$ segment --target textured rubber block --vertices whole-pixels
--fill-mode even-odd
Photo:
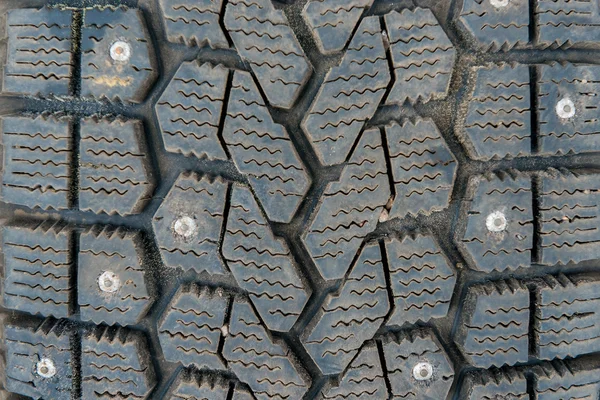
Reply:
[[[310,386],[310,378],[306,375],[302,368],[294,363],[290,351],[285,344],[273,338],[270,334],[261,324],[249,303],[235,298],[232,308],[230,323],[223,350],[223,355],[227,361],[229,369],[236,374],[240,381],[246,383],[253,392],[257,400],[270,399],[274,397],[293,398],[302,398]]]
[[[70,188],[72,175],[73,140],[70,125],[70,118],[52,115],[40,115],[35,117],[29,116],[6,116],[1,118],[2,130],[3,161],[2,176],[2,198],[4,202],[22,205],[32,208],[53,209],[58,210],[70,208],[71,202]]]
[[[223,67],[191,61],[182,63],[178,70],[165,89],[155,107],[162,134],[165,149],[170,152],[179,153],[189,156],[193,155],[199,158],[219,159],[226,160],[227,156],[217,136],[221,117],[229,71]]]
[[[418,236],[414,238],[406,237],[402,240],[392,239],[386,241],[387,260],[390,277],[394,303],[393,312],[385,324],[401,326],[406,323],[414,323],[418,321],[426,322],[434,318],[442,318],[447,315],[456,280],[456,274],[450,262],[432,238],[428,236]]]
[[[164,20],[167,38],[170,42],[177,43],[183,42],[191,46],[203,47],[206,43],[212,48],[228,48],[229,44],[221,28],[220,22],[220,14],[224,0],[207,0],[197,1],[189,0],[185,1],[175,0],[160,0],[159,2]]]
[[[600,316],[598,312],[600,304],[600,277],[596,274],[583,274],[568,276],[561,274],[555,277],[551,276],[544,277],[535,294],[537,301],[536,307],[534,331],[538,359],[550,360],[557,358],[575,357],[584,354],[600,351]]]
[[[447,396],[454,379],[454,369],[448,356],[433,333],[428,330],[414,330],[395,334],[393,332],[384,338],[383,351],[388,380],[391,387],[391,394],[393,399],[401,398],[412,400],[426,400],[443,399]],[[423,368],[427,373],[428,379],[423,379]],[[415,369],[418,365],[422,367]]]
[[[492,370],[488,371],[474,372],[467,374],[463,382],[460,397],[461,399],[470,400],[497,399],[502,400],[528,400],[530,397],[527,391],[527,381],[523,372],[515,369],[507,370]]]
[[[524,175],[499,174],[487,177],[479,176],[472,177],[469,182],[465,198],[464,209],[466,216],[466,225],[462,232],[456,231],[456,243],[460,251],[467,260],[471,268],[487,272],[495,270],[503,271],[509,269],[525,268],[531,266],[531,256],[534,240],[534,227],[533,222],[531,178]]]
[[[599,175],[553,170],[549,170],[541,175],[539,187],[539,214],[541,257],[541,264],[549,265],[575,263],[583,261],[600,259],[600,233],[597,222],[600,198],[598,188]]]
[[[117,398],[122,399],[147,399],[156,383],[156,378],[145,338],[141,333],[119,328],[99,327],[83,335],[81,347],[81,382],[82,398],[89,399]]]
[[[402,125],[394,123],[385,127],[386,136],[391,164],[391,169],[396,195],[390,211],[390,218],[401,217],[408,215],[429,214],[434,211],[440,211],[446,208],[449,203],[457,169],[457,163],[433,121],[429,119],[425,120],[418,119],[414,122],[406,120]]]
[[[292,107],[312,72],[312,67],[288,23],[287,18],[282,10],[277,10],[269,0],[232,0],[227,3],[224,18],[224,24],[240,56],[250,65],[268,100],[273,106],[288,109]]]
[[[566,0],[550,1],[552,0],[537,0],[535,4],[534,17],[537,32],[536,43],[541,47],[547,47],[553,45],[567,47],[575,46],[585,48],[598,48],[600,45],[600,9],[595,1],[581,1],[573,2]]]
[[[221,370],[226,369],[222,358],[218,352],[222,334],[221,329],[224,325],[226,311],[229,299],[220,292],[196,285],[185,285],[180,288],[172,299],[158,322],[158,335],[165,359],[170,362],[179,362],[186,366],[194,365],[199,368],[207,367],[212,369]],[[183,382],[175,386],[183,398],[184,392],[193,395],[187,391],[203,392],[197,386],[201,388],[205,385],[197,385],[193,382],[187,383]],[[228,385],[223,389],[228,393]],[[197,394],[198,399],[203,397]]]
[[[413,11],[404,9],[401,13],[393,11],[385,16],[385,22],[390,44],[390,50],[395,77],[394,84],[387,98],[386,104],[402,104],[407,100],[413,103],[445,98],[448,92],[453,67],[456,56],[456,50],[448,38],[431,10],[417,8]]]
[[[228,184],[219,178],[212,181],[205,177],[200,178],[197,174],[182,173],[178,178],[154,215],[152,223],[159,247],[162,259],[166,266],[173,268],[192,269],[198,272],[206,271],[211,274],[224,274],[225,270],[224,264],[218,249],[218,241],[221,235],[225,205],[225,200]]]
[[[22,227],[4,227],[2,231],[2,254],[4,262],[3,289],[3,306],[10,309],[46,316],[67,317],[71,315],[73,311],[72,275],[74,266],[71,251],[71,243],[72,239],[70,229],[48,223],[43,223],[33,229]]]
[[[343,169],[339,181],[328,184],[309,229],[302,238],[320,273],[326,280],[339,279],[345,275],[363,239],[374,229],[386,203],[390,196],[390,191],[383,147],[379,130],[375,129],[364,132],[349,161]]]
[[[72,10],[42,8],[40,9],[18,9],[10,10],[6,16],[6,27],[7,49],[3,74],[2,91],[6,93],[47,96],[66,96],[70,94],[71,72],[73,63],[71,22],[72,18]]]
[[[529,339],[528,335],[530,311],[530,299],[529,290],[520,282],[513,279],[474,285],[469,288],[461,313],[461,319],[454,339],[471,365],[481,368],[487,368],[493,366],[513,365],[517,363],[528,361],[528,353]]]
[[[150,88],[158,76],[155,57],[154,48],[149,41],[149,35],[142,14],[139,10],[120,7],[105,6],[85,10],[81,38],[81,96],[112,101],[118,100],[136,103],[143,101]]]
[[[281,239],[275,237],[250,191],[244,187],[235,185],[231,195],[231,202],[222,249],[227,265],[241,288],[247,291],[262,320],[269,329],[279,331],[288,331],[298,318],[310,295],[310,290],[301,279],[287,244]]]
[[[366,17],[359,26],[341,62],[329,71],[319,91],[302,123],[302,128],[310,139],[322,163],[328,165],[339,164],[345,161],[365,123],[373,116],[383,97],[391,78],[386,57],[380,23],[377,17]]]
[[[321,53],[326,54],[331,54],[342,51],[346,46],[355,28],[364,12],[373,4],[373,0],[311,0],[306,3],[302,14],[306,22],[309,26],[315,39]]]
[[[532,368],[535,378],[534,395],[537,400],[582,399],[588,398],[593,399],[597,397],[600,390],[600,370],[595,364],[587,365],[583,362],[579,363],[575,362],[555,362],[551,364],[545,363]]]
[[[126,120],[118,118],[112,120],[91,118],[81,120],[80,131],[79,175],[79,209],[101,213],[127,215],[140,213],[151,198],[154,188],[154,184],[151,180],[152,173],[145,144],[143,128],[140,120]]]
[[[224,141],[239,171],[248,176],[249,182],[270,220],[286,223],[292,218],[310,185],[310,180],[285,128],[274,122],[257,87],[249,73],[238,71],[234,74],[223,132]]]
[[[25,326],[15,325],[4,326],[2,336],[6,367],[5,374],[6,389],[11,392],[35,399],[42,399],[71,400],[73,395],[73,385],[72,381],[74,370],[73,349],[71,341],[72,334],[68,329],[67,325],[53,320],[47,320],[40,323],[33,323]]]
[[[376,345],[373,342],[365,344],[344,373],[341,381],[338,386],[327,385],[322,391],[321,395],[321,399],[366,398],[372,400],[381,400],[388,399],[388,394],[385,379]]]
[[[471,157],[482,160],[529,155],[531,151],[532,119],[531,105],[530,68],[523,65],[502,64],[485,67],[480,67],[475,69],[477,76],[474,91],[469,99],[467,112],[462,131],[463,141]],[[540,124],[540,128],[544,129],[544,125]]]
[[[338,374],[344,371],[366,340],[370,340],[381,325],[390,307],[382,261],[380,248],[376,242],[363,248],[353,269],[338,293],[328,296],[318,312],[312,319],[302,339],[303,345],[324,374]]]
[[[571,153],[597,152],[600,145],[600,123],[597,118],[598,106],[595,100],[600,90],[600,67],[569,64],[564,65],[555,64],[539,66],[539,79],[537,87],[539,131],[539,150],[540,154],[561,155]]]
[[[169,393],[165,398],[174,400],[185,399],[193,399],[216,400],[227,399],[230,388],[229,382],[224,378],[220,376],[213,376],[206,374],[200,374],[196,375],[188,370],[182,370],[177,376],[170,388]]]
[[[511,49],[519,45],[523,45],[529,42],[530,18],[530,0],[524,0],[465,0],[458,19],[470,35],[479,49],[495,51]]]
[[[77,288],[80,316],[82,320],[88,320],[98,324],[105,323],[111,325],[133,325],[140,321],[154,300],[146,283],[146,273],[141,261],[143,256],[141,239],[139,234],[105,228],[95,227],[80,235],[78,265]]]

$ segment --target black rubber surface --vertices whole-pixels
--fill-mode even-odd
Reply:
[[[600,2],[593,0],[0,0],[0,151],[0,399],[135,399],[294,400],[298,399],[523,400],[600,400],[600,123]]]

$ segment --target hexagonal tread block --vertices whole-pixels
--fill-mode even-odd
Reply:
[[[448,259],[430,236],[418,236],[414,238],[406,237],[402,240],[392,239],[386,241],[387,260],[389,268],[394,304],[394,311],[388,320],[386,324],[401,326],[406,323],[414,323],[420,320],[426,322],[433,318],[441,318],[447,315],[456,281],[456,274]]]
[[[178,290],[160,319],[158,325],[158,337],[166,360],[170,362],[179,362],[188,367],[194,365],[198,368],[225,369],[224,363],[218,351],[221,335],[221,329],[224,325],[226,309],[230,300],[217,290],[213,290],[195,285],[184,285]]]
[[[89,118],[81,121],[80,137],[79,180],[80,189],[79,198],[79,206],[81,210],[89,210],[97,213],[101,212],[124,215],[136,214],[142,211],[147,202],[151,199],[155,184],[151,180],[151,169],[145,144],[142,124],[140,120],[106,119]]]
[[[8,11],[6,19],[7,51],[3,72],[2,92],[7,93],[48,96],[46,95],[66,96],[70,94],[71,71],[73,62],[72,45],[72,10],[55,8],[42,8],[40,9],[16,9]]]
[[[212,48],[228,48],[229,44],[227,39],[221,28],[220,21],[220,15],[222,8],[223,0],[204,0],[200,1],[186,0],[160,0],[159,3],[164,20],[167,39],[171,42],[175,43],[184,42],[190,46],[196,46],[201,47],[207,44]]]
[[[219,252],[219,243],[221,235],[226,195],[228,184],[219,178],[212,181],[205,177],[200,178],[197,174],[183,173],[178,178],[154,215],[152,223],[163,261],[168,267],[188,270],[193,269],[198,273],[205,271],[211,274],[225,274],[225,268]]]
[[[361,17],[368,8],[373,4],[373,0],[310,0],[306,4],[303,10],[302,15],[310,28],[321,53],[330,54],[342,51],[345,47]]]
[[[382,211],[390,196],[390,191],[384,152],[379,130],[375,129],[364,132],[349,161],[342,171],[339,181],[328,184],[311,225],[302,238],[320,273],[326,280],[339,279],[345,275],[363,239],[374,230]]]
[[[499,281],[473,285],[468,290],[461,315],[461,319],[454,339],[470,364],[480,368],[487,368],[493,366],[513,365],[517,363],[528,361],[529,339],[528,335],[530,311],[530,298],[529,291],[521,282],[512,279],[504,281]]]
[[[469,181],[464,206],[466,213],[466,224],[460,233],[457,229],[456,240],[458,248],[473,269],[489,272],[495,270],[516,269],[522,267],[529,267],[532,260],[532,250],[534,242],[533,205],[531,180],[528,176],[520,175],[512,176],[508,174],[502,174],[486,177],[480,176],[472,177]]]
[[[92,321],[97,324],[106,323],[110,325],[118,324],[123,326],[136,324],[144,316],[154,300],[146,283],[145,270],[141,261],[143,256],[141,238],[139,234],[105,228],[95,227],[80,235],[78,270],[78,299],[81,319]]]
[[[236,185],[233,189],[225,236],[223,242],[222,250],[228,266],[240,287],[248,292],[250,298],[267,327],[272,330],[288,331],[296,321],[308,299],[310,292],[300,277],[287,244],[274,236],[249,189]]]
[[[396,195],[390,211],[390,218],[403,217],[408,214],[416,215],[420,213],[429,214],[434,211],[439,211],[447,207],[449,203],[457,170],[457,163],[433,121],[429,119],[425,120],[418,119],[414,122],[406,121],[401,125],[394,123],[385,127]]]
[[[223,132],[224,140],[239,171],[248,176],[249,182],[270,219],[274,221],[288,223],[293,216],[309,187],[310,180],[285,128],[274,122],[250,74],[245,72],[235,71]]]
[[[302,124],[302,128],[311,141],[321,161],[327,165],[339,164],[345,161],[364,125],[374,114],[385,92],[391,78],[388,66],[379,19],[373,16],[363,19],[339,65],[329,71],[321,88]]]
[[[383,352],[387,368],[388,379],[391,386],[391,394],[393,399],[400,398],[412,400],[431,399],[443,399],[447,397],[454,378],[454,370],[450,361],[442,346],[432,332],[427,330],[417,330],[395,334],[391,334],[384,339]]]
[[[154,51],[142,14],[140,10],[121,7],[106,6],[93,8],[85,10],[81,36],[81,96],[99,99],[105,98],[111,101],[119,100],[138,103],[143,101],[150,88],[158,76]]]
[[[406,9],[399,13],[394,10],[385,16],[385,22],[390,43],[390,49],[395,76],[395,82],[387,98],[386,104],[402,104],[407,100],[414,104],[418,101],[425,102],[446,97],[448,91],[456,54],[455,49],[434,15],[429,9],[417,8],[413,11]]]
[[[293,32],[283,11],[276,9],[270,0],[231,0],[227,3],[224,19],[224,23],[234,43],[239,55],[249,63],[268,100],[273,106],[288,109],[292,107],[312,72],[312,68]]]
[[[379,328],[388,312],[390,306],[379,245],[375,243],[364,247],[355,265],[347,279],[337,294],[328,296],[320,309],[311,320],[309,327],[303,335],[302,340],[303,345],[324,374],[338,374],[344,371],[346,367],[354,357],[365,341],[371,339]]]
[[[221,65],[213,66],[207,63],[201,64],[196,60],[182,63],[175,75],[164,90],[155,107],[162,134],[165,147],[167,151],[183,154],[187,156],[193,155],[199,158],[206,157],[210,159],[217,159],[226,160],[227,156],[218,137],[220,123],[229,71]]]

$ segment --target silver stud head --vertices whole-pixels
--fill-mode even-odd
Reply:
[[[115,41],[111,46],[109,52],[110,52],[110,56],[114,61],[123,62],[127,62],[131,58],[131,54],[132,50],[130,44],[124,41]]]
[[[555,110],[558,116],[563,119],[568,119],[574,117],[576,112],[575,105],[571,99],[567,98],[562,98],[556,105]]]
[[[101,291],[107,293],[113,293],[119,290],[120,286],[120,280],[118,276],[111,271],[104,271],[98,278],[98,284]]]
[[[192,217],[188,216],[181,216],[175,220],[173,226],[173,230],[175,235],[185,238],[183,239],[188,239],[194,236],[197,230],[197,223]]]
[[[498,232],[502,232],[506,230],[507,226],[507,220],[506,216],[503,212],[499,211],[494,211],[487,216],[486,221],[486,227],[488,231],[497,233]]]
[[[48,379],[53,377],[57,373],[56,368],[53,361],[48,358],[42,358],[36,365],[36,372],[40,377]]]
[[[421,381],[423,381],[431,379],[433,375],[433,366],[428,362],[421,362],[417,364],[416,364],[413,369],[413,376],[416,380]]]

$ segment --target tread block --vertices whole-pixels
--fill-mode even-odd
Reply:
[[[384,357],[387,367],[388,379],[391,385],[392,399],[420,400],[425,399],[446,399],[454,378],[454,370],[450,361],[442,346],[432,332],[427,330],[417,330],[395,334],[391,334],[384,339],[383,348]],[[430,379],[416,380],[414,368],[424,362],[431,367],[432,373]]]
[[[292,107],[303,87],[312,73],[312,68],[292,30],[283,11],[276,9],[270,0],[230,0],[227,4],[224,19],[224,23],[234,43],[239,55],[249,63],[268,100],[273,106],[288,109]]]
[[[597,275],[577,275],[568,277],[561,274],[555,277],[549,276],[544,278],[544,282],[536,291],[537,300],[534,332],[538,359],[551,360],[555,358],[575,357],[584,354],[600,351],[600,316],[597,312],[600,308],[600,280]]]
[[[365,344],[356,357],[345,372],[338,387],[327,387],[323,390],[321,399],[353,399],[384,400],[388,399],[388,394],[386,385],[377,348],[374,343]]]
[[[222,8],[223,0],[160,0],[159,2],[164,20],[167,40],[174,43],[184,42],[191,46],[203,47],[207,43],[212,48],[228,48],[229,44],[220,26],[220,15]]]
[[[379,130],[373,129],[364,132],[349,161],[342,171],[339,181],[329,183],[309,229],[302,238],[321,275],[327,280],[338,279],[344,277],[363,239],[375,229],[384,206],[390,198],[390,191],[384,152]]]
[[[152,196],[154,185],[151,181],[151,167],[147,155],[142,124],[140,120],[104,119],[91,118],[82,120],[80,132],[81,137],[80,146],[79,172],[80,180],[79,206],[81,210],[87,210],[100,213],[127,215],[140,213]]]
[[[65,96],[69,95],[69,88],[73,58],[72,53],[71,30],[72,10],[52,8],[43,8],[39,9],[16,9],[8,11],[6,19],[7,49],[6,63],[4,69],[2,91],[6,93],[15,93],[29,95],[48,95]]]
[[[460,398],[466,400],[529,400],[530,396],[527,392],[527,381],[523,373],[514,369],[504,370],[493,370],[473,372],[468,374],[463,383]]]
[[[596,152],[600,146],[600,122],[597,118],[598,112],[598,107],[595,99],[600,91],[600,68],[592,66],[578,66],[573,64],[559,65],[540,65],[540,75],[538,87],[539,150],[540,154],[558,154]]]
[[[120,399],[146,399],[156,384],[156,378],[145,338],[141,333],[131,331],[121,328],[98,327],[84,335],[82,339],[81,372],[81,378],[82,398],[91,399],[115,398]]]
[[[58,318],[71,316],[72,310],[73,298],[71,283],[71,277],[73,266],[73,261],[70,253],[71,243],[70,230],[44,223],[33,229],[22,227],[4,227],[2,233],[2,246],[4,273],[3,292],[3,304],[5,308],[49,316],[53,316]]]
[[[406,237],[401,241],[394,238],[386,241],[386,247],[394,304],[394,311],[387,322],[387,326],[392,325],[401,326],[405,323],[426,322],[433,318],[442,318],[447,315],[456,280],[456,274],[448,259],[430,236],[418,236],[414,238]]]
[[[414,122],[407,120],[402,126],[396,123],[386,126],[385,130],[388,144],[393,178],[396,190],[396,196],[390,212],[390,218],[399,217],[404,217],[408,214],[416,215],[420,213],[427,214],[447,208],[450,200],[457,169],[457,163],[433,121],[429,119],[423,120],[419,119]]]
[[[210,159],[226,160],[227,156],[218,137],[219,127],[229,71],[221,65],[213,66],[207,63],[201,64],[196,61],[189,61],[182,64],[160,97],[155,107],[166,151],[183,154],[187,156],[193,155],[199,158],[206,157]]]
[[[36,328],[11,325],[5,326],[3,330],[4,348],[6,359],[6,370],[2,372],[6,373],[6,389],[11,392],[35,399],[72,400],[73,383],[73,365],[70,333],[65,329],[65,325],[51,320],[46,320]],[[44,365],[48,370],[45,377],[39,373],[43,372]]]
[[[536,376],[534,391],[536,400],[558,400],[597,399],[600,391],[600,369],[574,363],[568,364],[561,362],[554,362],[551,364],[543,364],[532,368]]]
[[[145,275],[145,270],[141,262],[142,257],[141,238],[138,234],[104,228],[93,228],[80,235],[78,271],[78,301],[80,308],[81,319],[91,321],[97,324],[105,323],[109,325],[132,325],[138,323],[153,303],[153,299],[146,284]]]
[[[472,158],[480,160],[488,160],[509,156],[514,157],[531,154],[531,137],[532,133],[531,118],[530,71],[526,65],[516,65],[504,64],[475,69],[477,76],[474,92],[469,99],[468,109],[464,125],[464,131],[467,148]]]
[[[343,372],[362,346],[365,341],[372,339],[390,308],[384,273],[380,246],[376,243],[364,247],[351,273],[337,294],[328,296],[319,310],[312,319],[302,341],[305,348],[324,374],[338,374]]]
[[[182,370],[177,376],[169,391],[168,399],[175,400],[193,400],[197,399],[208,400],[218,400],[227,399],[230,388],[227,380],[220,376],[214,376],[204,373],[194,374],[189,370]]]
[[[135,103],[143,102],[150,88],[158,76],[154,51],[141,11],[124,7],[105,6],[86,9],[81,36],[81,96],[85,98],[106,99],[113,101],[119,100]],[[111,48],[118,42],[124,42],[115,60],[111,55]],[[118,55],[125,59],[120,60]]]
[[[503,49],[508,50],[518,45],[529,43],[529,31],[530,17],[529,0],[512,0],[507,2],[488,0],[465,0],[458,20],[463,24],[480,49],[496,51]]]
[[[200,178],[197,174],[187,173],[182,173],[177,180],[154,215],[152,223],[163,261],[168,267],[188,270],[193,269],[199,273],[205,270],[212,275],[225,273],[224,263],[219,253],[219,242],[221,234],[228,183],[218,178],[211,182],[207,177]]]
[[[195,285],[180,287],[163,314],[158,324],[158,336],[165,359],[171,362],[179,362],[188,367],[194,365],[198,368],[206,368],[221,370],[226,369],[218,351],[228,300],[229,299],[217,291]],[[190,383],[189,391],[195,386],[197,391],[202,391],[200,384]],[[191,395],[186,389],[186,394]]]
[[[345,47],[362,15],[373,4],[373,0],[309,0],[304,7],[302,14],[310,29],[313,35],[321,53],[326,54],[331,54],[342,51]]]
[[[531,265],[531,253],[533,245],[534,226],[533,221],[531,181],[529,177],[523,175],[511,176],[509,174],[489,177],[478,176],[470,178],[465,199],[465,207],[467,211],[466,226],[464,233],[456,242],[459,250],[467,260],[471,268],[482,271],[489,272],[496,270],[501,271],[509,269],[513,270],[521,267],[526,268]]]
[[[432,100],[445,98],[447,95],[456,54],[454,47],[439,24],[434,14],[428,9],[417,8],[413,11],[406,9],[400,13],[393,11],[385,16],[385,22],[390,43],[390,47],[395,77],[395,82],[387,98],[386,104],[402,104],[407,100],[414,104],[418,101],[425,102]]]
[[[471,365],[482,368],[487,368],[493,366],[513,365],[517,363],[528,361],[528,337],[530,305],[530,297],[529,292],[523,284],[513,279],[505,281],[499,281],[473,285],[468,290],[455,339],[465,357]]]
[[[381,32],[381,26],[378,17],[373,16],[363,19],[339,65],[329,71],[308,113],[302,123],[302,128],[311,141],[320,160],[327,165],[341,164],[345,161],[364,125],[374,114],[385,93],[391,78]]]
[[[229,330],[222,353],[228,362],[228,367],[243,382],[249,385],[257,400],[279,398],[301,399],[310,386],[310,379],[299,366],[294,364],[291,352],[284,343],[274,340],[260,322],[249,303],[243,300],[235,299],[232,308]]]
[[[549,265],[575,263],[583,261],[600,259],[600,231],[598,227],[598,218],[600,199],[600,193],[598,183],[598,175],[586,175],[552,170],[542,173],[539,194],[541,257],[540,264]]]
[[[2,197],[4,202],[22,205],[32,208],[37,208],[60,210],[70,208],[71,161],[73,154],[73,141],[70,129],[70,118],[51,115],[39,115],[34,117],[30,116],[6,116],[1,118],[2,126],[3,162],[2,181]]]
[[[310,180],[285,128],[274,122],[250,73],[235,71],[223,132],[224,140],[239,171],[247,175],[254,191],[270,220],[287,223],[291,220],[310,185]]]
[[[271,330],[287,332],[293,326],[308,300],[310,289],[306,287],[299,275],[287,244],[281,239],[275,237],[249,189],[236,185],[233,189],[225,236],[223,242],[222,250],[228,266],[240,287],[248,292],[250,298],[266,326]]]
[[[600,45],[600,9],[595,1],[579,1],[575,2],[567,0],[537,0],[535,11],[534,10],[537,35],[537,44],[546,47],[553,45],[563,46],[567,47],[576,46],[586,48],[598,48]]]

